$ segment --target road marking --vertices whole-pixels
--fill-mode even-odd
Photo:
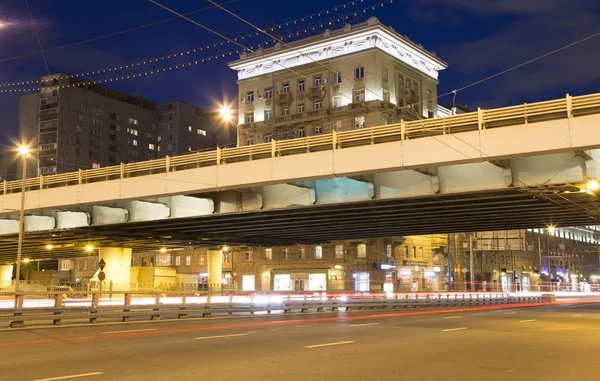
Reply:
[[[584,315],[582,314],[574,314],[570,316],[574,317],[579,317]]]
[[[354,341],[345,341],[341,342],[338,342],[322,344],[306,346],[304,347],[308,349],[314,348],[330,346],[348,344],[356,342]]]
[[[113,331],[101,332],[101,334],[118,334],[125,333],[142,332],[155,331],[158,329],[138,329],[136,330],[129,330],[117,331]]]
[[[194,339],[196,340],[214,339],[221,338],[226,338],[235,337],[246,336],[254,333],[256,332],[250,332],[246,333],[237,334],[223,335],[212,336],[198,337]]]
[[[61,380],[77,378],[93,376],[99,375],[103,375],[105,373],[101,372],[92,372],[94,373],[89,373],[72,375],[57,377],[40,379],[32,380],[35,381],[48,381]]]
[[[443,319],[453,319],[460,318],[463,316],[445,316],[447,317],[443,317]]]
[[[361,324],[356,324],[348,325],[351,327],[369,326],[375,325],[379,325],[381,323],[365,323]]]
[[[530,319],[528,320],[524,320],[518,322],[520,323],[536,322],[538,320],[536,319]]]
[[[447,332],[463,330],[467,330],[469,328],[467,327],[461,327],[459,328],[455,328],[442,330],[443,332]]]

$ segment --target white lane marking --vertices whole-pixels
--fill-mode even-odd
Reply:
[[[467,327],[459,327],[461,328],[456,328],[441,330],[444,332],[449,332],[462,330],[466,330],[469,328]]]
[[[582,314],[574,314],[570,316],[574,317],[579,317],[584,315]]]
[[[514,312],[504,312],[505,315],[513,314],[517,313],[513,311]]]
[[[443,319],[453,319],[460,318],[463,316],[445,316],[447,317],[443,317]]]
[[[315,345],[306,346],[304,347],[308,349],[313,348],[324,347],[328,346],[341,345],[346,344],[355,343],[355,341],[345,341],[341,342],[338,342],[321,344]]]
[[[247,333],[234,334],[226,335],[208,336],[202,337],[198,337],[194,339],[196,340],[214,339],[221,338],[226,338],[235,337],[246,336],[257,332],[249,332]]]
[[[369,326],[375,325],[379,325],[381,323],[364,323],[360,324],[356,324],[348,325],[351,327]]]
[[[158,329],[138,329],[136,330],[129,330],[115,331],[111,331],[101,332],[101,334],[116,334],[125,333],[142,332],[155,331]]]
[[[524,320],[518,322],[520,323],[536,322],[538,320],[536,319],[527,319],[529,320]]]
[[[93,376],[99,375],[103,375],[105,373],[101,372],[92,372],[94,373],[89,373],[72,375],[64,376],[50,378],[38,379],[32,381],[48,381],[61,380],[77,378]]]

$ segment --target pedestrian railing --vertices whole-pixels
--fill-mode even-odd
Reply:
[[[538,294],[518,296],[494,293],[475,293],[471,294],[449,293],[427,294],[396,294],[392,293],[364,294],[344,293],[329,295],[319,293],[309,294],[280,294],[260,295],[248,294],[223,296],[197,293],[191,294],[167,295],[156,293],[123,293],[107,298],[102,298],[100,293],[95,292],[85,295],[88,299],[78,303],[64,298],[62,293],[52,293],[54,305],[50,307],[23,308],[22,299],[18,299],[16,308],[0,309],[0,324],[15,328],[33,324],[49,324],[58,325],[67,321],[93,323],[100,321],[119,321],[126,322],[132,319],[148,319],[202,317],[217,315],[227,316],[243,314],[247,315],[314,311],[319,312],[329,311],[334,312],[373,309],[441,308],[536,304],[550,301],[549,296]],[[136,298],[142,299],[142,304],[138,304]]]
[[[569,95],[561,99],[487,110],[479,109],[475,112],[444,117],[410,121],[403,121],[399,123],[355,130],[336,132],[280,141],[273,140],[267,143],[231,148],[217,148],[216,150],[169,157],[161,159],[138,162],[68,173],[30,178],[25,181],[25,187],[32,190],[119,179],[130,177],[165,173],[206,166],[224,165],[229,163],[326,150],[336,150],[350,147],[383,143],[393,141],[401,141],[418,138],[532,123],[571,118],[600,113],[600,93],[573,97]],[[0,190],[0,194],[20,192],[23,185],[22,180],[4,181]]]

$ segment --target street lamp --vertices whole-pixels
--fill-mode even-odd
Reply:
[[[224,122],[228,123],[232,123],[235,125],[236,129],[236,146],[239,147],[240,145],[240,134],[239,125],[230,107],[226,105],[224,105],[220,107],[219,112],[221,118]]]
[[[588,182],[586,185],[588,190],[593,191],[600,189],[600,184],[597,180],[593,179],[589,181]]]
[[[18,293],[19,289],[21,262],[22,247],[24,224],[25,195],[26,180],[27,174],[27,165],[29,154],[29,149],[26,145],[21,145],[18,150],[23,162],[22,165],[22,179],[20,211],[18,240],[17,253],[16,267],[15,300],[15,308],[19,308],[20,306]]]

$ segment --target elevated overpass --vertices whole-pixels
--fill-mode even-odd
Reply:
[[[597,225],[599,205],[596,195],[583,186],[588,180],[600,177],[600,94],[593,94],[458,115],[334,133],[186,155],[63,174],[26,179],[24,255],[34,258],[46,256],[44,245],[53,244],[56,255],[77,255],[86,243],[155,249],[160,245],[261,244],[265,245],[321,242],[329,240],[449,232],[508,229],[553,225]],[[22,181],[11,181],[2,183],[0,208],[0,262],[14,262]]]

